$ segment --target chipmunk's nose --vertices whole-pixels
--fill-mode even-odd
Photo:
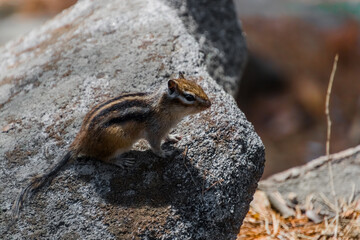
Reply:
[[[205,103],[206,108],[209,108],[211,105],[211,101],[209,100],[208,99]]]

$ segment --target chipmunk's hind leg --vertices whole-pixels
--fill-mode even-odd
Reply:
[[[115,156],[108,159],[106,162],[117,166],[123,169],[126,169],[133,168],[135,164],[135,158],[126,157],[125,158],[123,154],[119,154]]]
[[[122,169],[126,169],[133,168],[135,164],[135,158],[125,158],[120,156],[112,163],[115,165],[122,168]]]

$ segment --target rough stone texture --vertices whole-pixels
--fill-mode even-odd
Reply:
[[[159,0],[99,1],[84,0],[59,15],[40,28],[0,49],[0,131],[0,237],[6,239],[234,239],[245,216],[264,166],[264,148],[254,129],[237,107],[234,100],[208,75],[198,43],[188,32],[174,10]],[[175,149],[177,154],[171,159],[162,160],[153,155],[144,142],[139,142],[129,154],[137,160],[136,167],[128,171],[89,159],[80,159],[71,165],[66,166],[54,179],[28,202],[21,212],[20,220],[10,226],[10,210],[15,197],[28,181],[28,176],[44,171],[64,153],[79,129],[82,119],[88,110],[98,102],[123,92],[134,91],[150,91],[167,82],[168,76],[181,70],[204,87],[213,104],[209,111],[184,119],[174,131],[182,135],[183,139],[175,145],[166,144],[164,148]]]
[[[327,201],[331,203],[335,202],[331,188],[329,168],[329,158],[325,156],[313,160],[307,164],[299,167],[295,167],[280,173],[274,175],[267,179],[260,182],[259,184],[259,188],[269,194],[278,191],[281,193],[285,200],[290,192],[295,193],[299,202],[299,204],[305,206],[308,197],[312,195],[312,201],[316,209],[327,215],[333,215],[334,211],[329,207]],[[345,200],[345,202],[352,201],[360,198],[360,146],[348,149],[339,153],[330,155],[335,193],[336,193],[336,198]]]
[[[209,0],[167,0],[173,6],[174,6],[189,32],[195,37],[199,44],[201,50],[205,55],[205,64],[211,77],[229,93],[234,96],[238,92],[238,88],[246,61],[247,53],[246,41],[241,30],[240,23],[235,10],[236,10],[233,0],[223,0],[219,1]]]

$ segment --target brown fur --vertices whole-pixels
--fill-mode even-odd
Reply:
[[[203,90],[199,85],[192,81],[191,81],[181,78],[177,79],[175,79],[175,81],[178,85],[179,90],[182,92],[187,91],[185,92],[190,92],[197,96],[206,101],[209,101],[209,99],[205,92]]]

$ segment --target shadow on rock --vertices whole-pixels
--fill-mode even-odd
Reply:
[[[170,221],[174,223],[179,217],[193,222],[191,209],[193,205],[200,202],[194,200],[202,196],[203,188],[203,179],[199,169],[193,166],[191,159],[187,157],[184,150],[175,149],[172,157],[165,159],[158,158],[150,151],[131,151],[125,154],[123,157],[134,158],[136,162],[133,168],[126,170],[110,165],[104,166],[111,175],[110,182],[110,190],[102,184],[105,181],[109,181],[105,174],[100,172],[102,167],[99,165],[107,165],[99,162],[90,163],[96,165],[96,181],[92,181],[95,185],[96,192],[105,200],[106,204],[100,204],[103,214],[103,221],[110,231],[118,237],[126,239],[136,236],[160,238],[165,232]],[[79,177],[89,183],[89,176],[84,175]]]
[[[110,183],[111,191],[104,194],[103,196],[110,204],[119,205],[127,207],[134,207],[143,205],[158,206],[170,205],[179,201],[186,200],[189,196],[183,194],[181,190],[184,186],[184,178],[189,177],[191,172],[192,178],[200,175],[197,169],[193,167],[182,151],[176,150],[173,155],[173,156],[166,159],[161,159],[154,156],[150,151],[142,152],[131,152],[125,156],[137,159],[137,163],[135,168],[124,173],[117,174],[111,179]],[[194,186],[187,186],[187,189],[194,189]],[[197,178],[198,183],[202,181]]]

